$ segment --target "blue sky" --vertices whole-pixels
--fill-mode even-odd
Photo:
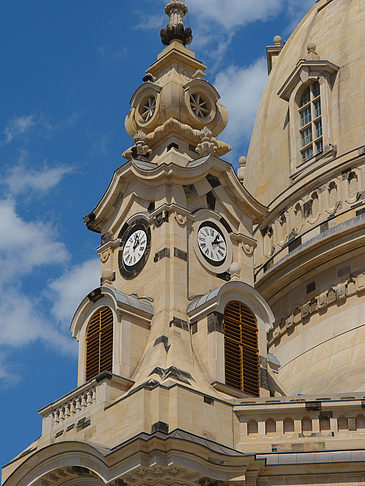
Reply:
[[[162,47],[158,31],[168,22],[163,11],[164,0],[149,0],[0,0],[0,48],[2,69],[0,96],[1,115],[0,120],[0,219],[1,223],[0,254],[0,406],[2,421],[2,436],[8,439],[0,447],[0,463],[5,464],[41,434],[41,421],[36,411],[76,387],[77,373],[77,348],[68,331],[71,318],[78,304],[91,289],[98,286],[99,268],[96,249],[99,244],[99,236],[86,230],[82,218],[92,210],[106,189],[114,170],[122,164],[121,153],[133,143],[124,130],[124,119],[128,111],[130,97],[142,81],[145,69],[154,62]],[[192,27],[195,39],[191,47],[208,67],[208,80],[217,86],[230,113],[230,124],[220,138],[235,148],[226,158],[236,166],[239,155],[246,154],[259,97],[266,79],[265,45],[271,45],[275,33],[287,38],[295,24],[314,2],[291,0],[189,0],[190,12],[186,23]]]

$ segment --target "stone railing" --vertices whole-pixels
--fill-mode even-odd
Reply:
[[[288,202],[282,201],[271,211],[269,216],[256,233],[258,244],[256,252],[256,278],[260,279],[270,267],[277,263],[302,244],[332,228],[348,219],[353,218],[365,212],[365,163],[361,163],[345,170],[338,168],[336,173],[326,180],[308,190],[305,186],[299,189],[288,198]]]
[[[98,407],[104,407],[118,398],[132,386],[134,382],[125,378],[120,377],[107,372],[104,372],[82,385],[65,396],[43,408],[38,412],[42,417],[42,436],[55,432],[57,437],[63,434],[64,430],[68,431],[75,427],[79,430],[90,424],[90,415],[95,412]]]
[[[344,440],[357,437],[365,439],[365,425],[364,394],[356,394],[352,396],[339,396],[331,398],[315,397],[282,398],[266,400],[259,400],[255,402],[243,403],[234,407],[234,412],[239,417],[240,427],[239,443],[244,445],[246,451],[251,442],[254,451],[259,441],[267,451],[301,450],[309,441],[314,450],[324,445],[324,441],[336,439]],[[291,443],[290,448],[287,443]]]
[[[54,424],[57,424],[63,421],[72,416],[84,411],[87,408],[91,406],[95,403],[96,399],[96,387],[95,385],[71,398],[67,401],[52,411],[52,416],[54,420]]]

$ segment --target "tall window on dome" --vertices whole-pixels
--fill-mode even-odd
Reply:
[[[225,372],[226,384],[252,395],[259,396],[259,366],[258,335],[257,320],[251,310],[245,305],[240,302],[232,301],[226,307],[224,313],[225,358]]]
[[[300,99],[299,108],[301,147],[301,153],[302,161],[305,162],[316,155],[323,152],[322,116],[321,106],[320,87],[319,82],[317,81],[310,84],[305,90]]]
[[[93,314],[88,325],[86,336],[86,381],[96,376],[100,373],[104,371],[112,372],[113,338],[113,315],[111,309],[108,307],[102,307]]]

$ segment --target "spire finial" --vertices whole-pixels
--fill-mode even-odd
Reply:
[[[172,41],[176,40],[180,42],[184,45],[189,45],[192,41],[192,32],[190,28],[185,28],[183,20],[188,11],[187,5],[183,1],[179,0],[170,0],[170,2],[166,5],[165,9],[165,13],[170,17],[170,21],[166,28],[161,30],[161,40],[164,45],[169,45]]]

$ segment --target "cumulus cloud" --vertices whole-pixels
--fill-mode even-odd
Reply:
[[[58,278],[50,283],[47,293],[53,302],[52,313],[62,323],[69,323],[78,305],[85,296],[92,290],[99,286],[100,264],[100,260],[95,258],[73,267]]]
[[[223,135],[223,139],[232,145],[237,146],[249,140],[252,130],[258,106],[267,77],[267,68],[265,58],[261,58],[248,67],[241,67],[233,65],[221,72],[217,74],[214,84],[221,95],[223,104],[227,107],[229,114],[229,122]]]
[[[0,296],[0,344],[10,347],[18,347],[30,344],[32,342],[38,340],[42,341],[48,345],[54,347],[59,351],[66,353],[70,353],[74,352],[74,347],[69,337],[63,334],[44,317],[37,309],[37,302],[29,298],[22,292],[10,288]]]
[[[0,277],[0,285],[5,283],[9,279],[16,279],[29,273],[36,267],[64,263],[69,260],[70,256],[64,244],[55,238],[55,230],[51,225],[40,222],[27,222],[17,214],[15,200],[7,199],[9,200],[0,200],[0,220],[4,229],[0,239],[0,264],[1,268]]]
[[[283,0],[208,0],[189,0],[189,4],[190,12],[200,18],[213,21],[227,30],[238,27],[242,27],[251,22],[258,20],[266,20],[279,12],[283,6]]]
[[[0,240],[0,381],[3,386],[21,380],[21,373],[13,373],[14,365],[7,358],[11,349],[22,347],[39,342],[61,353],[74,354],[76,350],[76,345],[71,338],[64,323],[72,314],[80,300],[93,288],[98,286],[99,269],[97,260],[84,263],[70,270],[71,256],[64,243],[60,241],[53,225],[39,220],[26,220],[18,211],[18,203],[26,191],[39,189],[43,193],[56,185],[70,169],[64,167],[48,168],[38,171],[21,171],[20,167],[15,167],[2,182],[2,188],[7,187],[7,197],[0,199],[0,218],[3,229]],[[34,278],[34,271],[44,270],[36,292],[29,285],[26,292],[23,288],[27,278]],[[63,270],[59,278],[47,284],[47,276],[57,270],[57,266]]]
[[[0,383],[6,386],[9,385],[14,385],[18,383],[21,379],[20,374],[14,371],[18,367],[15,363],[11,363],[8,358],[6,354],[2,352],[0,355]]]
[[[267,21],[275,18],[279,15],[285,15],[288,26],[283,33],[287,36],[304,14],[314,5],[314,0],[303,0],[299,2],[295,0],[186,0],[191,15],[192,23],[196,23],[198,28],[194,28],[194,46],[205,51],[206,55],[215,60],[215,65],[209,67],[214,70],[218,68],[236,32],[247,25],[257,21]],[[139,27],[155,29],[161,25],[161,16],[155,15],[151,16],[152,22],[145,24],[145,14]],[[273,35],[278,33],[273,31]]]
[[[3,182],[3,183],[7,185],[11,194],[15,196],[26,191],[33,191],[40,192],[47,191],[54,187],[67,175],[73,172],[73,168],[62,165],[54,167],[46,167],[41,170],[34,170],[26,168],[23,164],[19,164],[8,171]]]
[[[8,125],[4,128],[4,136],[2,144],[7,144],[11,142],[16,138],[28,132],[36,123],[34,115],[24,115],[22,116],[16,117],[9,121]]]

